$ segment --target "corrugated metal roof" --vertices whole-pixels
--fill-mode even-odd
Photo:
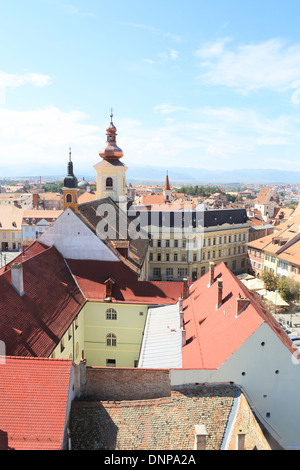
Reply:
[[[179,303],[172,305],[166,305],[158,307],[149,308],[143,339],[138,367],[145,368],[182,368],[182,357],[181,353],[182,339],[180,324]]]

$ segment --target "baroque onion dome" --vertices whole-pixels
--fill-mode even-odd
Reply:
[[[69,150],[69,151],[68,173],[64,179],[64,188],[66,188],[73,189],[78,188],[78,181],[73,172],[73,163],[71,159],[71,147]]]
[[[107,139],[106,147],[98,153],[105,160],[114,160],[119,159],[123,157],[123,152],[117,145],[116,138],[117,134],[117,130],[112,121],[113,115],[114,114],[110,114],[111,119],[110,123],[106,131]]]

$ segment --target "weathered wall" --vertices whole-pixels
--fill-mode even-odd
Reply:
[[[144,399],[166,397],[171,396],[171,387],[170,383],[169,370],[162,369],[158,370],[150,369],[119,368],[86,367],[85,374],[81,374],[81,398],[92,400],[113,400],[117,401],[124,400],[140,400]]]

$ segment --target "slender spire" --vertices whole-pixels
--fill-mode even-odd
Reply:
[[[168,170],[167,172],[165,181],[164,190],[171,190],[169,182],[168,174]]]

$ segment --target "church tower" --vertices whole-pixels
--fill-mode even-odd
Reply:
[[[165,181],[165,183],[163,191],[164,199],[166,203],[171,202],[171,192],[172,194],[171,188],[169,182],[168,173],[167,173]]]
[[[102,159],[102,160],[94,166],[97,174],[97,199],[109,197],[116,202],[118,202],[125,199],[126,193],[126,180],[125,176],[127,168],[120,160],[123,156],[122,150],[118,147],[116,139],[117,134],[117,130],[112,121],[113,114],[110,115],[111,121],[106,131],[107,139],[105,148],[98,153]]]
[[[78,192],[79,190],[78,185],[78,181],[73,172],[73,165],[71,157],[71,148],[69,152],[68,173],[64,179],[64,183],[62,188],[63,194],[63,207],[64,211],[68,206],[76,213],[78,213]]]

